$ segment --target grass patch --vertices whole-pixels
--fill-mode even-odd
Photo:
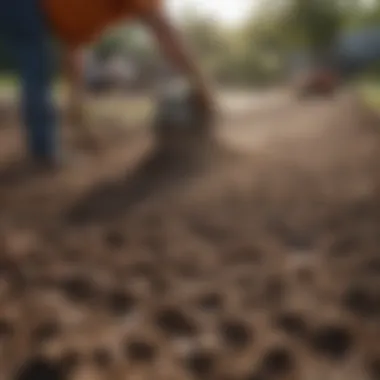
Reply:
[[[3,97],[4,96],[14,97],[17,93],[19,85],[19,78],[17,75],[13,74],[3,74],[1,75],[0,76],[0,93]],[[54,82],[53,86],[54,95],[57,96],[63,91],[64,85],[61,79],[56,79]]]
[[[17,79],[15,75],[9,74],[3,74],[5,75],[0,75],[0,86],[15,86],[17,82]]]
[[[2,97],[11,98],[15,97],[17,90],[17,78],[15,75],[7,74],[2,74],[4,75],[0,75],[0,94]]]
[[[97,99],[90,99],[87,103],[87,111],[94,120],[98,118],[112,120],[124,124],[144,123],[152,114],[153,108],[154,108],[152,100],[147,96],[133,96],[129,97],[119,96],[103,96]]]
[[[366,104],[371,108],[380,111],[380,78],[370,80],[366,80],[360,83],[359,86],[359,92],[363,99]]]

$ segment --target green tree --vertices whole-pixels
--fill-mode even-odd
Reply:
[[[202,15],[200,15],[193,11],[188,11],[182,22],[180,29],[185,39],[202,63],[204,68],[210,72],[217,70],[220,63],[228,56],[229,52],[228,38],[226,30],[213,19]]]
[[[340,2],[335,0],[291,0],[290,4],[284,16],[288,22],[285,28],[293,40],[301,46],[308,49],[312,53],[318,55],[324,52],[339,33],[343,25],[344,16]]]

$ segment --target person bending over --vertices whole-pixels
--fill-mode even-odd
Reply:
[[[180,36],[163,10],[163,3],[159,0],[2,0],[0,7],[0,38],[12,54],[20,77],[22,90],[22,111],[28,155],[28,161],[40,167],[58,167],[61,161],[60,131],[51,93],[54,73],[52,37],[57,39],[63,51],[63,69],[69,85],[68,102],[68,109],[72,122],[83,123],[83,72],[82,49],[101,36],[106,29],[125,20],[141,21],[153,34],[167,59],[187,78],[206,110],[214,112],[212,96],[199,67],[181,40]]]

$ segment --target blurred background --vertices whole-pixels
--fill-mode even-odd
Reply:
[[[347,60],[344,65],[339,61],[339,70],[347,70],[356,65],[348,60],[360,60],[360,54],[369,55],[374,52],[374,44],[380,46],[380,32],[376,28],[380,21],[380,2],[376,0],[324,0],[314,1],[292,0],[275,0],[271,1],[249,0],[224,1],[170,0],[164,4],[201,60],[204,69],[222,87],[252,89],[289,84],[297,87],[313,84],[330,88],[335,79],[327,70],[338,58]],[[89,90],[94,93],[117,89],[129,94],[149,90],[170,73],[150,36],[138,25],[128,24],[119,26],[108,31],[100,41],[88,48],[86,55],[86,82]],[[11,59],[0,44],[0,82],[3,89],[11,88],[14,81]],[[376,76],[379,66],[372,56],[366,71],[361,67],[361,74]],[[316,73],[315,66],[321,67],[321,62],[325,71]],[[371,42],[370,32],[379,36]],[[351,54],[344,58],[344,49]],[[380,48],[377,47],[376,55],[380,56]],[[57,45],[57,63],[60,50]]]

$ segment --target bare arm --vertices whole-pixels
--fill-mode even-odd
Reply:
[[[63,70],[68,89],[67,98],[69,116],[73,119],[71,121],[75,123],[83,123],[84,96],[85,96],[83,69],[84,69],[83,62],[83,54],[79,49],[67,48],[64,53],[63,62]]]
[[[213,98],[205,77],[189,49],[181,39],[178,32],[163,13],[157,10],[146,13],[143,18],[143,22],[152,30],[163,52],[166,56],[189,80],[191,84],[202,98],[206,106],[212,108],[213,106]]]

